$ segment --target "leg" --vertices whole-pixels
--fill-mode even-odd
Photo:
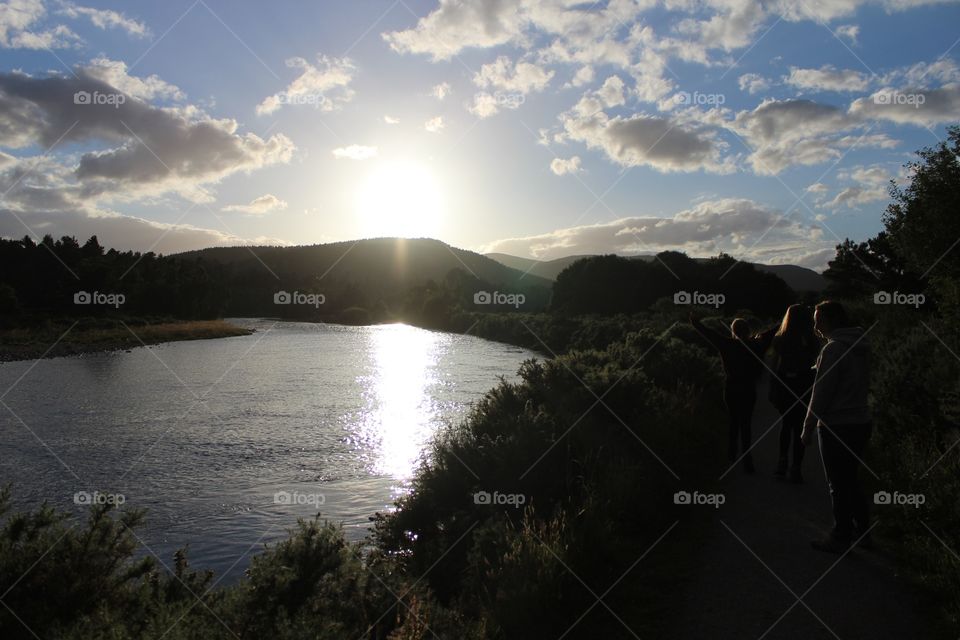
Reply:
[[[750,388],[743,391],[743,395],[741,399],[741,409],[739,425],[741,447],[744,454],[744,469],[751,474],[754,470],[753,459],[751,451],[752,439],[752,419],[754,407],[756,399],[755,389]]]
[[[857,479],[857,472],[859,465],[859,454],[851,444],[857,445],[857,434],[849,433],[846,429],[850,424],[832,427],[820,427],[822,457],[833,504],[834,525],[832,537],[839,542],[848,543],[853,533],[854,510],[860,510],[862,518],[863,505],[857,503],[864,500]]]

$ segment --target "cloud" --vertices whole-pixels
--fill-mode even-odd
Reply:
[[[0,48],[47,49],[69,48],[77,45],[83,40],[65,25],[56,25],[43,30],[34,29],[45,16],[47,12],[42,0],[10,0],[0,4]]]
[[[257,115],[272,114],[284,105],[308,105],[326,112],[335,110],[351,100],[356,92],[349,86],[354,77],[355,67],[350,59],[330,57],[319,55],[317,66],[300,57],[289,58],[286,62],[287,67],[299,69],[301,73],[285,90],[267,97],[256,108]]]
[[[143,78],[129,75],[127,66],[124,62],[111,60],[105,57],[98,57],[83,68],[86,75],[101,81],[130,96],[146,101],[162,98],[177,100],[182,100],[186,97],[179,88],[153,75]]]
[[[564,85],[565,88],[574,87],[580,87],[592,83],[595,77],[595,73],[594,68],[590,65],[585,65],[580,67],[569,82]]]
[[[848,69],[839,70],[830,65],[826,65],[818,69],[791,67],[789,75],[783,79],[788,84],[803,89],[815,91],[833,91],[840,92],[865,90],[869,84],[869,80],[866,75],[857,71]]]
[[[838,179],[846,181],[853,181],[854,183],[844,188],[829,202],[819,205],[819,207],[834,210],[842,208],[855,208],[868,203],[885,200],[889,198],[888,190],[890,181],[893,177],[886,167],[879,165],[859,166],[839,172]]]
[[[624,166],[648,166],[662,172],[703,170],[718,173],[730,173],[734,168],[732,164],[721,160],[721,153],[726,146],[713,133],[703,128],[691,128],[672,118],[655,116],[639,113],[626,117],[618,116],[611,119],[603,110],[604,103],[599,92],[585,94],[574,108],[560,116],[563,131],[562,139],[582,142],[589,148],[601,150],[613,161]]]
[[[717,255],[721,251],[743,259],[785,263],[808,259],[812,251],[833,257],[833,242],[822,240],[822,230],[816,225],[795,221],[775,210],[748,199],[721,199],[702,202],[670,217],[637,216],[604,223],[559,229],[539,235],[498,240],[482,248],[482,252],[499,252],[545,260],[580,254],[621,254],[654,253],[666,250],[680,250],[696,257]]]
[[[581,170],[581,160],[579,156],[573,156],[568,159],[558,158],[554,158],[550,165],[550,169],[554,174],[559,176],[567,174],[579,173]]]
[[[197,202],[208,202],[213,199],[206,189],[226,177],[289,161],[294,149],[292,142],[280,133],[267,139],[248,133],[239,133],[237,123],[230,119],[213,119],[193,105],[159,108],[102,80],[103,76],[142,95],[175,95],[174,88],[155,77],[145,79],[129,77],[123,64],[97,60],[88,67],[76,67],[76,76],[50,75],[36,77],[21,73],[0,73],[0,147],[30,150],[58,145],[53,154],[21,157],[0,166],[0,186],[7,210],[21,215],[44,214],[46,220],[62,218],[86,228],[92,225],[75,219],[118,215],[100,208],[102,202],[148,201],[169,192]],[[140,226],[113,220],[109,226],[145,233]]]
[[[333,156],[338,159],[365,160],[378,156],[378,148],[374,146],[366,146],[353,144],[346,147],[335,148],[332,151]]]
[[[428,54],[436,61],[448,59],[465,48],[477,47],[486,48],[506,43],[518,37],[526,20],[523,16],[521,4],[513,0],[441,0],[438,8],[419,20],[414,28],[407,30],[381,34],[392,49],[401,53]]]
[[[288,204],[287,202],[271,194],[266,194],[252,200],[249,204],[243,205],[230,205],[223,207],[222,211],[231,212],[238,212],[253,215],[262,215],[287,208]]]
[[[400,122],[399,118],[392,117],[388,115],[384,115],[383,119],[386,124],[391,125],[399,124]]]
[[[428,120],[424,124],[424,129],[431,133],[437,133],[445,128],[445,124],[443,120],[442,116],[437,116]]]
[[[855,136],[842,135],[864,127],[862,120],[835,106],[800,99],[782,100],[768,99],[754,109],[738,112],[732,122],[722,124],[746,140],[753,150],[748,157],[754,171],[761,175],[774,175],[793,165],[812,165],[841,157],[844,151],[850,146],[892,148],[898,143],[883,134]]]
[[[440,101],[444,100],[452,91],[451,85],[447,82],[443,82],[434,86],[429,93],[429,95]]]
[[[480,71],[474,75],[473,82],[480,88],[490,88],[505,92],[513,92],[525,95],[529,93],[542,91],[547,86],[554,75],[555,71],[547,71],[541,66],[526,62],[519,62],[513,63],[507,56],[499,56],[494,62],[482,65]]]
[[[848,39],[853,44],[857,44],[860,31],[860,26],[853,24],[849,24],[847,25],[841,25],[835,28],[834,31],[838,36]]]
[[[767,90],[770,85],[769,81],[758,74],[753,73],[750,73],[739,76],[738,80],[739,89],[747,91],[751,95]]]
[[[474,95],[473,103],[468,106],[468,111],[472,114],[482,119],[490,117],[498,113],[502,102],[495,96],[486,92],[480,92]],[[510,103],[519,107],[520,101],[513,101]]]
[[[95,26],[101,29],[118,28],[133,36],[141,38],[148,37],[151,33],[144,23],[127,17],[117,11],[109,10],[104,10],[78,6],[72,3],[67,2],[62,4],[59,13],[72,18],[85,17]]]
[[[887,120],[900,124],[909,124],[930,127],[938,124],[956,122],[960,117],[960,83],[951,83],[936,89],[910,88],[897,89],[886,87],[875,92],[869,97],[859,98],[852,103],[849,110],[850,114],[857,117]]]

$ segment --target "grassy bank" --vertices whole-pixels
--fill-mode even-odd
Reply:
[[[215,338],[248,335],[251,331],[222,320],[200,320],[182,321],[165,319],[156,321],[139,319],[122,320],[107,318],[52,319],[46,318],[28,326],[20,326],[0,330],[0,362],[75,355],[89,353],[130,349],[136,347],[166,342]]]

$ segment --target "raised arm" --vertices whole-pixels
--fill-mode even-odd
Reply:
[[[697,318],[696,318],[691,311],[690,318],[690,322],[694,329],[712,345],[719,350],[725,336],[707,327]]]

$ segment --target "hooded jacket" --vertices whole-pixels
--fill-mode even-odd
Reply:
[[[870,422],[870,415],[868,406],[869,376],[869,347],[861,327],[848,327],[832,331],[816,362],[816,376],[806,422],[819,421],[817,426],[830,425],[857,424]]]

